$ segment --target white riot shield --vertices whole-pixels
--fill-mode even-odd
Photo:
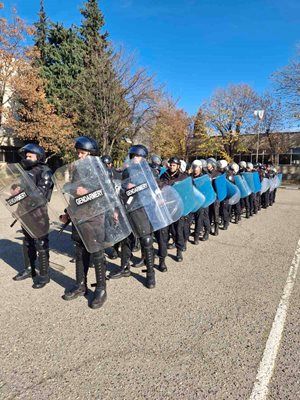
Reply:
[[[269,188],[270,190],[270,180],[267,178],[263,178],[261,184],[261,188],[260,192],[261,194],[265,193]]]
[[[1,169],[0,200],[5,206],[14,218],[20,222],[22,226],[32,238],[40,238],[48,234],[50,226],[48,212],[48,202],[29,176],[27,172],[18,164],[9,164]]]
[[[278,186],[277,187],[278,182],[276,178],[276,177],[276,176],[269,179],[270,183],[270,192],[274,191]]]
[[[182,213],[183,206],[174,190],[170,190],[162,192],[159,188],[155,178],[147,162],[143,159],[139,162],[134,158],[126,163],[127,167],[123,173],[121,191],[121,196],[130,220],[134,233],[139,237],[150,234],[169,225],[178,220]]]
[[[88,252],[93,253],[112,246],[127,237],[131,232],[131,228],[124,209],[108,174],[99,157],[89,156],[84,159],[78,160],[72,163],[59,168],[55,173],[53,179],[56,186],[64,201],[62,209],[66,208],[71,219]]]

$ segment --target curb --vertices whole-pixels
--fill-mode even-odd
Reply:
[[[282,189],[293,190],[300,190],[300,187],[296,186],[281,186],[278,188]]]

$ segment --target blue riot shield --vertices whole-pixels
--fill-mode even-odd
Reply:
[[[234,177],[235,183],[239,189],[241,194],[241,198],[244,198],[250,195],[251,194],[251,190],[248,185],[246,181],[244,180],[242,176],[238,175],[237,175],[235,176]]]
[[[254,185],[254,191],[252,192],[256,193],[260,192],[261,188],[261,184],[259,175],[257,171],[256,171],[252,173],[253,177]]]
[[[226,179],[227,191],[227,197],[229,205],[233,205],[238,203],[241,197],[241,194],[239,188],[234,184],[227,180]]]
[[[167,169],[166,167],[162,167],[159,174],[159,177],[164,173],[168,170]]]
[[[282,173],[278,173],[277,175],[279,184],[278,183],[278,187],[281,186],[282,182],[283,173],[282,175]]]
[[[249,172],[248,172],[241,173],[242,176],[245,180],[250,188],[252,193],[255,193],[255,189],[253,173]]]
[[[192,179],[190,176],[182,181],[176,182],[174,183],[173,187],[177,192],[180,196],[183,202],[184,207],[183,212],[183,216],[187,215],[194,210],[197,206],[197,199],[194,193],[194,189]]]
[[[217,197],[219,201],[223,201],[226,198],[227,194],[226,174],[222,174],[215,179],[215,186],[217,194]]]
[[[193,190],[193,191],[196,201],[196,205],[192,212],[195,212],[199,210],[199,208],[203,207],[203,205],[205,202],[205,197],[194,185]]]
[[[202,176],[194,179],[194,183],[196,187],[205,197],[205,201],[203,205],[202,204],[202,208],[206,208],[210,205],[215,202],[216,198],[216,194],[212,186],[211,179],[210,181],[209,175],[204,175]]]

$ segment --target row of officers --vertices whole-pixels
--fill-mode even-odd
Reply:
[[[111,156],[98,157],[99,150],[96,140],[83,136],[75,139],[76,161],[57,170],[54,175],[46,163],[45,150],[36,144],[28,144],[20,149],[21,165],[8,165],[6,173],[10,176],[2,185],[0,198],[22,227],[24,268],[13,279],[18,281],[33,277],[33,288],[42,288],[50,282],[49,269],[49,232],[52,223],[49,213],[49,205],[54,185],[64,201],[64,212],[58,217],[64,228],[71,222],[72,226],[71,237],[75,245],[75,258],[76,284],[64,293],[63,299],[68,301],[87,295],[87,278],[90,265],[94,267],[96,280],[94,296],[89,306],[94,309],[101,308],[107,298],[106,280],[130,277],[132,267],[146,267],[145,287],[152,289],[156,286],[154,262],[155,258],[153,240],[157,242],[158,271],[167,272],[166,260],[169,249],[176,248],[176,260],[181,263],[191,235],[191,226],[194,226],[192,243],[196,245],[209,239],[210,234],[217,236],[220,229],[227,230],[230,222],[238,224],[243,213],[247,219],[275,202],[277,185],[269,186],[264,190],[253,191],[246,196],[238,196],[234,202],[227,196],[221,200],[215,195],[220,189],[221,175],[225,182],[237,185],[239,177],[244,173],[257,173],[260,182],[273,179],[277,174],[272,165],[253,164],[242,161],[238,164],[212,158],[193,161],[188,170],[185,163],[176,156],[170,158],[164,167],[159,156],[154,156],[147,163],[148,151],[144,145],[134,145],[129,149],[128,158],[120,171],[114,169]],[[105,255],[113,259],[120,257],[120,270],[107,275]],[[141,252],[141,261],[132,266],[133,252],[137,247]],[[204,185],[202,192],[195,190],[195,182]]]

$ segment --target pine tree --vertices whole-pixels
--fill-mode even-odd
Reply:
[[[36,29],[35,34],[35,44],[39,50],[40,52],[40,56],[37,60],[40,66],[45,64],[46,60],[46,50],[47,36],[48,30],[47,21],[48,19],[45,11],[44,4],[44,0],[40,0],[40,10],[38,16],[39,14],[39,22],[36,22],[34,25]]]
[[[104,19],[96,0],[88,0],[81,12],[83,19],[81,27],[79,29],[80,36],[83,42],[84,58],[84,67],[81,72],[72,89],[73,93],[72,105],[79,118],[77,127],[80,133],[90,136],[96,139],[99,143],[103,153],[111,153],[113,147],[124,133],[124,129],[129,125],[129,121],[124,117],[130,114],[122,85],[113,67],[113,53],[107,39],[108,33],[101,34],[104,24]]]

